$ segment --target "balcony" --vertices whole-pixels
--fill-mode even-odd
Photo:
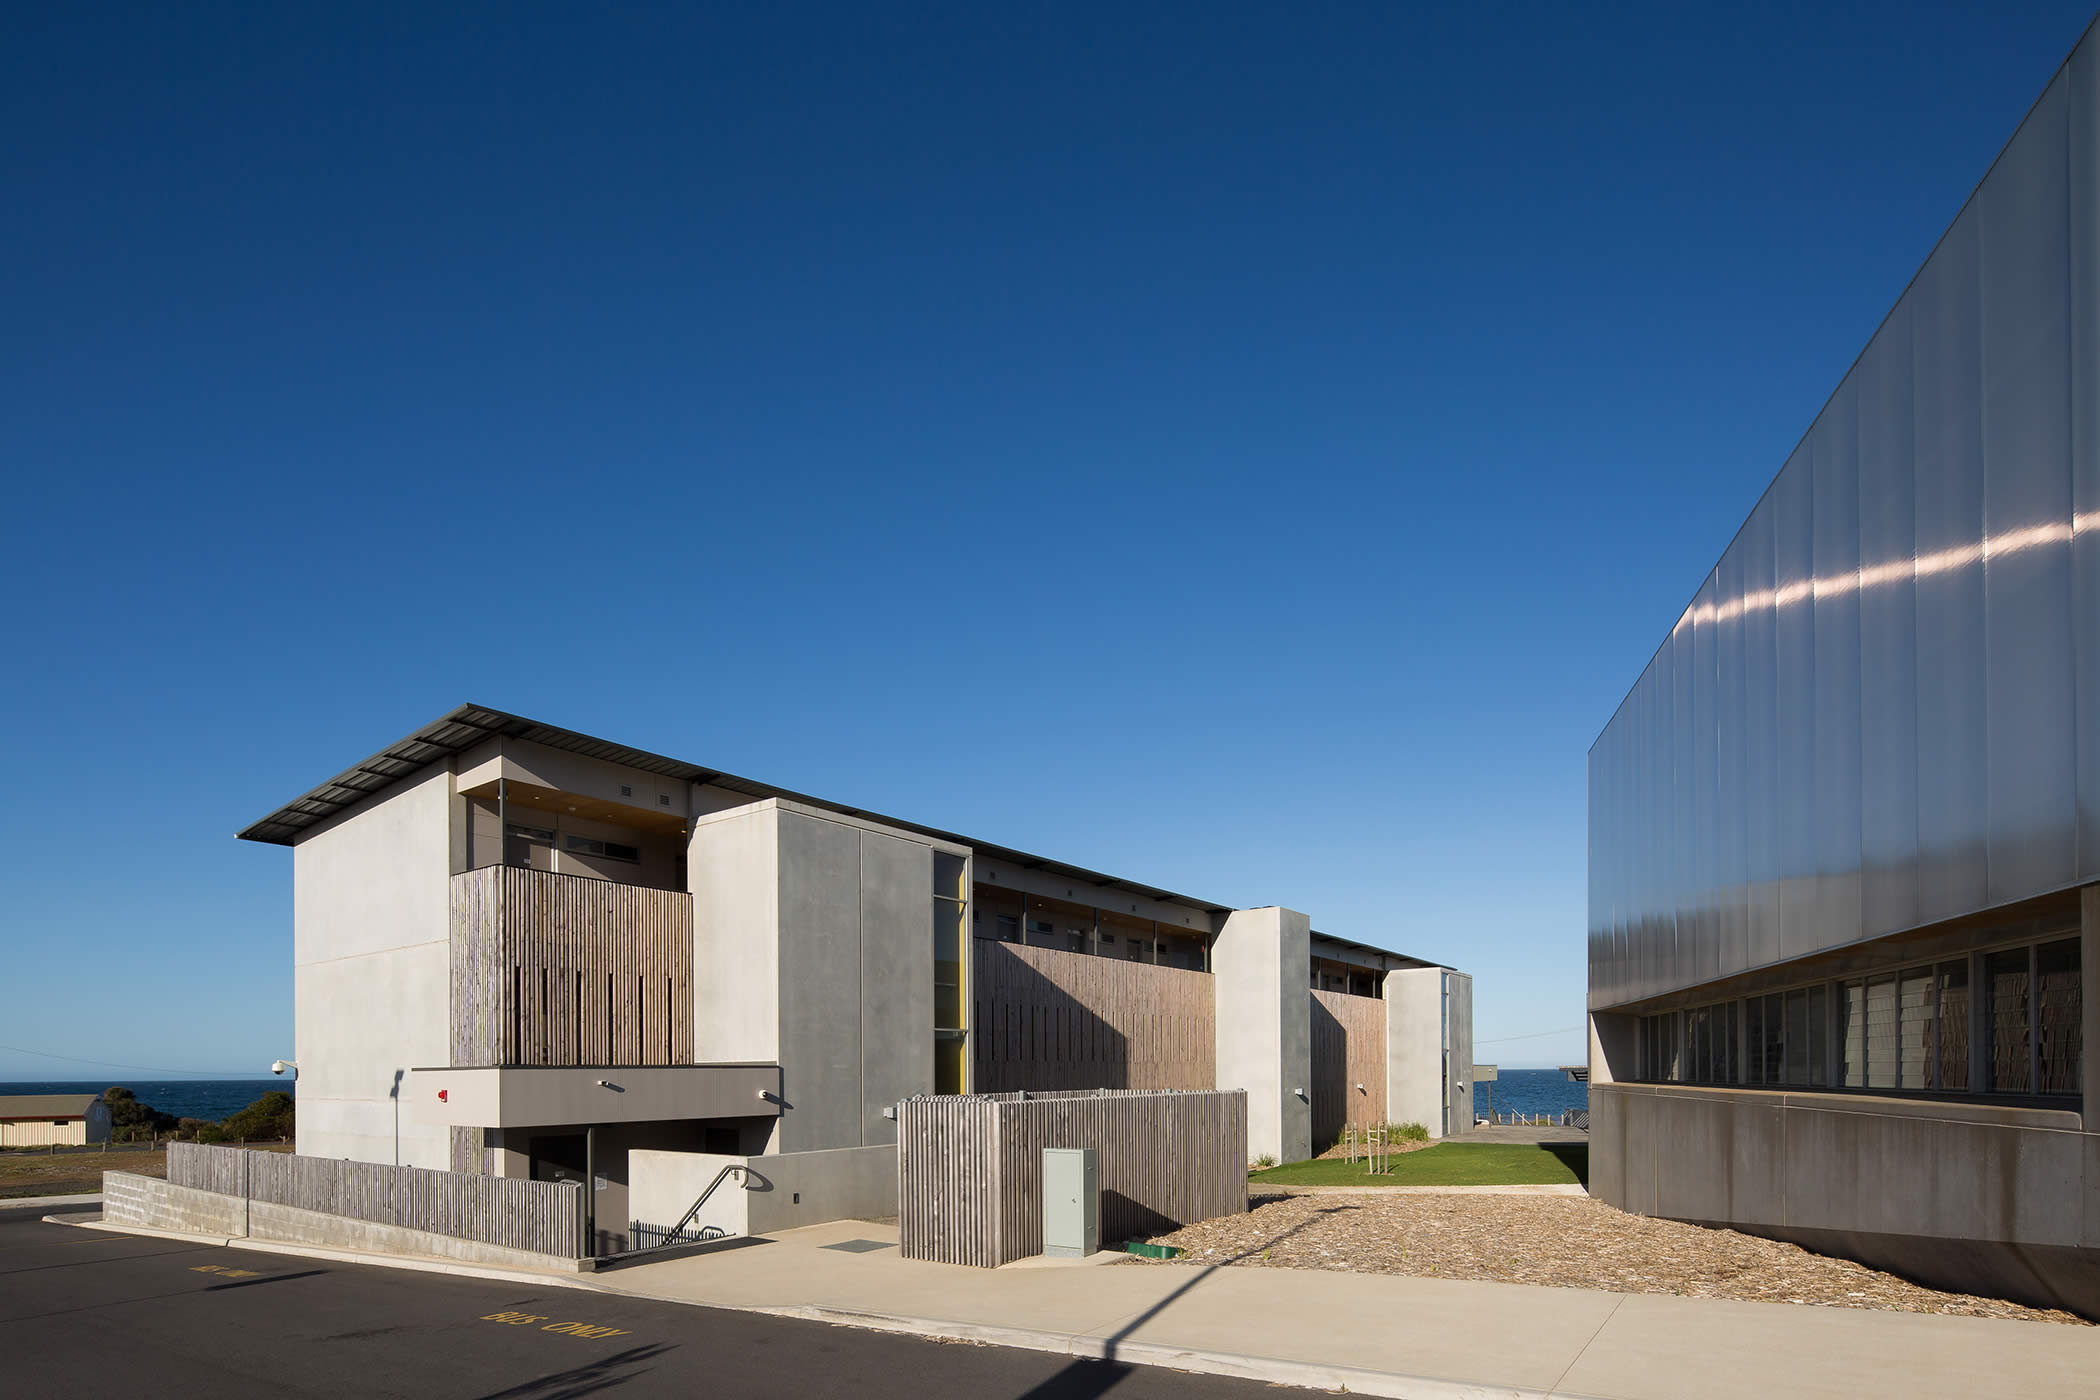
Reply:
[[[454,1066],[667,1066],[693,1063],[692,908],[688,893],[496,864],[451,877],[451,1061]]]

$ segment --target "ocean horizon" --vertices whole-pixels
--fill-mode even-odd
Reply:
[[[118,1076],[93,1080],[0,1081],[0,1096],[63,1094],[97,1094],[111,1087],[128,1087],[139,1101],[163,1113],[218,1122],[274,1090],[293,1091],[292,1078],[163,1080]]]

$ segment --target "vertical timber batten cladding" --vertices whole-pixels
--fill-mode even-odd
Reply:
[[[1387,1116],[1387,1005],[1382,999],[1316,989],[1311,994],[1311,1094],[1312,1138],[1315,1152],[1337,1141],[1345,1125],[1364,1127],[1383,1122]]]
[[[693,1063],[691,895],[515,867],[491,866],[451,878],[452,1062],[455,1066],[522,1065],[667,1066]]]
[[[1216,1085],[1214,977],[1203,972],[973,938],[974,1088],[982,1092],[1077,1089],[1198,1090]]]
[[[487,1176],[178,1142],[168,1146],[167,1178],[172,1184],[271,1204],[565,1258],[577,1257],[581,1244],[581,1192],[574,1184]]]
[[[1101,1202],[1100,1237],[1104,1245],[1157,1233],[1191,1222],[1246,1211],[1247,1097],[1244,1091],[1184,1092],[1128,1091],[1061,1092],[1040,1096],[920,1096],[899,1105],[899,1243],[903,1257],[991,1268],[1043,1252],[1042,1151],[1055,1146],[1095,1149]]]

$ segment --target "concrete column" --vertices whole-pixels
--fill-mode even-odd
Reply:
[[[1430,967],[1393,970],[1386,975],[1384,989],[1387,1013],[1387,1115],[1395,1123],[1420,1122],[1433,1137],[1444,1137],[1445,1060],[1443,1006],[1445,968]]]
[[[1213,943],[1217,1084],[1220,1089],[1245,1089],[1249,1095],[1249,1157],[1272,1155],[1281,1163],[1310,1157],[1310,927],[1308,915],[1278,907],[1234,911],[1227,916]]]

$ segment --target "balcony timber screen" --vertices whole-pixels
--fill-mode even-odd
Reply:
[[[1311,992],[1311,1132],[1316,1152],[1336,1142],[1345,1124],[1364,1128],[1386,1119],[1387,1009],[1383,999],[1317,989]]]
[[[984,1092],[1073,1089],[1208,1090],[1216,1085],[1214,980],[1211,974],[1067,951],[1017,945],[974,939],[972,987],[973,1091]]]
[[[689,894],[499,865],[451,877],[451,1062],[456,1066],[519,1065],[673,1066],[692,1063],[692,914]]]
[[[902,1257],[990,1268],[1041,1253],[1043,1246],[1042,1151],[1052,1146],[1096,1149],[1100,1241],[1104,1246],[1247,1210],[1247,1097],[1244,1090],[1199,1092],[1112,1091],[913,1097],[899,1106],[899,1225]]]

